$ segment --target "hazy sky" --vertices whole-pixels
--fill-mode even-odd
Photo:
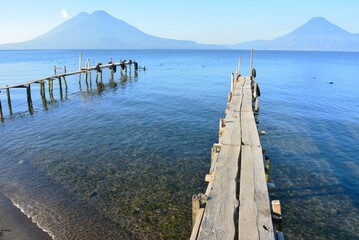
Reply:
[[[91,13],[97,10],[104,10],[115,17],[121,19],[145,32],[159,37],[192,40],[202,43],[209,43],[228,44],[257,39],[271,39],[289,32],[308,21],[312,17],[323,17],[335,24],[353,33],[359,33],[359,0],[230,0],[217,1],[211,0],[138,0],[134,1],[112,0],[103,1],[93,0],[14,0],[8,1],[3,0],[0,6],[0,43],[15,42],[28,40],[44,33],[81,12]]]

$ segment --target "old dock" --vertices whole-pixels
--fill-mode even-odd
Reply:
[[[281,213],[279,200],[275,200],[270,204],[267,184],[269,164],[269,158],[265,156],[260,141],[259,134],[265,134],[264,130],[259,132],[256,125],[259,112],[258,104],[260,93],[258,83],[254,80],[256,76],[256,71],[253,67],[253,52],[252,50],[250,68],[251,76],[240,76],[241,58],[236,73],[231,75],[231,90],[228,96],[228,101],[225,118],[219,120],[219,142],[213,145],[210,169],[209,173],[204,177],[208,185],[206,193],[192,196],[192,218],[193,228],[190,240],[201,239],[239,239],[243,240],[260,239],[283,239],[283,235],[280,229]]]
[[[90,61],[88,58],[83,68],[82,64],[82,55],[80,52],[79,61],[79,69],[68,73],[66,66],[58,67],[54,66],[54,75],[45,77],[19,84],[9,85],[0,88],[0,96],[3,91],[6,91],[6,95],[9,111],[9,115],[13,115],[13,106],[11,98],[11,90],[21,88],[26,90],[26,96],[28,111],[31,115],[34,111],[34,107],[33,107],[31,86],[34,84],[39,84],[40,94],[42,101],[43,107],[47,109],[46,87],[47,84],[48,88],[48,99],[53,102],[54,98],[54,81],[58,81],[58,88],[61,101],[63,98],[63,86],[66,94],[68,91],[68,87],[66,78],[67,76],[78,75],[78,81],[81,91],[81,75],[84,75],[84,79],[87,90],[92,84],[91,72],[96,71],[96,85],[98,89],[103,89],[102,70],[108,68],[111,72],[111,80],[114,81],[114,75],[119,67],[121,76],[128,74],[131,74],[132,68],[136,77],[138,70],[146,70],[146,68],[139,66],[138,62],[130,60],[126,61],[127,60],[116,62],[112,59],[106,64],[98,63],[94,66],[90,66]],[[0,121],[4,120],[3,108],[0,97]],[[59,74],[59,70],[63,72]]]

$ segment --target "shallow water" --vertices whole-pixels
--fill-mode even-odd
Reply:
[[[191,226],[191,195],[205,191],[204,177],[209,168],[211,147],[217,140],[219,118],[223,117],[230,85],[230,73],[235,71],[239,56],[243,56],[242,74],[248,74],[249,52],[234,51],[138,50],[100,50],[96,51],[82,51],[84,58],[90,58],[91,62],[125,59],[135,59],[148,69],[126,79],[116,73],[114,83],[105,69],[103,78],[105,89],[97,92],[94,73],[92,77],[92,88],[87,91],[83,76],[80,90],[77,76],[67,78],[68,93],[60,100],[57,82],[54,82],[56,100],[48,103],[49,110],[44,110],[37,85],[32,86],[35,115],[28,114],[24,89],[15,89],[12,93],[14,115],[9,117],[5,92],[1,92],[0,97],[6,118],[0,126],[1,135],[0,156],[0,191],[4,193],[56,239],[72,238],[141,239],[185,239],[189,237]],[[359,148],[359,126],[358,71],[359,53],[278,52],[258,51],[255,55],[255,65],[262,95],[260,99],[260,128],[268,132],[261,140],[271,159],[270,179],[278,188],[271,193],[271,199],[281,199],[284,220],[283,227],[287,239],[358,239],[359,213],[359,171],[357,155]],[[57,51],[0,51],[0,85],[18,83],[53,74],[53,65],[66,65],[69,71],[78,69],[78,51]]]

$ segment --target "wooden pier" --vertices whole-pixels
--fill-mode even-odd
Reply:
[[[34,111],[32,100],[31,84],[40,84],[40,94],[44,108],[47,109],[47,104],[45,86],[45,82],[47,82],[48,88],[48,95],[51,101],[54,101],[54,95],[53,93],[54,85],[53,81],[58,80],[60,97],[62,101],[63,95],[63,86],[65,87],[65,91],[67,94],[68,88],[66,78],[67,76],[78,75],[78,79],[80,88],[81,91],[81,75],[84,74],[85,76],[85,82],[88,89],[88,78],[90,78],[90,86],[92,80],[90,75],[91,71],[96,71],[96,84],[98,88],[103,88],[102,77],[102,69],[109,69],[111,72],[111,79],[114,80],[114,76],[119,66],[121,75],[127,74],[129,68],[129,72],[131,75],[131,69],[133,64],[133,70],[136,76],[138,70],[146,70],[146,67],[140,67],[137,62],[132,60],[126,61],[126,60],[115,63],[112,58],[108,64],[102,64],[102,62],[98,63],[94,66],[90,66],[90,62],[88,58],[84,67],[82,67],[82,55],[80,52],[79,63],[79,68],[77,71],[67,72],[66,66],[62,67],[58,67],[54,66],[54,75],[30,81],[24,83],[11,85],[7,85],[4,87],[0,87],[0,96],[2,91],[6,91],[9,113],[11,116],[13,113],[13,108],[11,98],[11,89],[15,89],[22,88],[26,89],[27,103],[29,112],[31,115]],[[0,121],[4,121],[4,115],[2,109],[1,98],[0,100]],[[58,73],[58,70],[62,70],[62,73]]]
[[[269,161],[264,155],[259,136],[261,134],[265,134],[263,130],[259,133],[256,125],[259,112],[258,104],[260,93],[258,84],[255,80],[256,72],[253,66],[253,52],[252,50],[250,69],[251,76],[240,76],[241,58],[236,73],[231,76],[231,90],[228,97],[228,102],[226,110],[226,118],[220,119],[219,130],[219,142],[213,145],[210,170],[205,179],[208,184],[206,193],[192,196],[192,218],[193,228],[190,240],[201,239],[238,239],[243,240],[270,239],[283,239],[283,234],[279,231],[280,221],[272,221],[273,214],[277,220],[281,220],[280,205],[278,200],[270,202],[267,185]]]

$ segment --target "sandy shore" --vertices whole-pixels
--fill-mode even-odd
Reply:
[[[25,215],[17,208],[12,204],[11,200],[1,193],[0,194],[0,240],[45,240],[52,239],[47,233],[43,231]]]

